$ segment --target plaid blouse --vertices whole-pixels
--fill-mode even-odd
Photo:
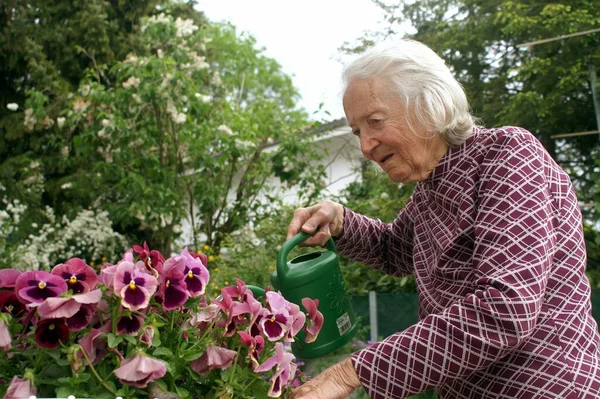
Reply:
[[[335,242],[341,254],[396,276],[414,274],[419,292],[419,323],[353,354],[352,362],[364,388],[371,398],[399,398],[436,388],[440,398],[600,398],[600,333],[591,313],[590,286],[585,274],[586,256],[580,211],[573,187],[568,176],[552,159],[535,137],[520,127],[507,127],[498,129],[477,129],[464,145],[449,150],[426,180],[418,183],[409,202],[392,223],[388,224],[346,210],[343,234]]]

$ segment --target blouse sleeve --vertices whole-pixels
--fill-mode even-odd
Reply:
[[[412,238],[413,225],[410,219],[410,212],[413,204],[409,198],[405,207],[392,223],[385,223],[377,219],[372,219],[345,208],[344,227],[343,233],[336,241],[337,250],[343,255],[358,262],[363,263],[390,275],[403,276],[413,273],[412,258],[413,249]]]
[[[354,367],[371,398],[400,398],[437,387],[452,379],[461,378],[488,367],[494,362],[504,357],[531,335],[538,319],[553,257],[555,237],[553,202],[544,170],[542,147],[535,142],[512,137],[496,144],[488,152],[479,170],[478,206],[473,234],[473,292],[439,313],[429,315],[411,327],[352,355]]]

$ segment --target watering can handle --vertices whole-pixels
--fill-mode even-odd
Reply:
[[[283,244],[278,254],[277,259],[277,273],[280,279],[281,278],[286,275],[289,269],[287,262],[287,257],[288,255],[294,247],[309,238],[315,235],[318,232],[316,231],[312,233],[306,233],[301,231]],[[332,238],[330,238],[326,244],[327,249],[328,249],[336,254],[336,248]]]
[[[265,291],[263,288],[253,285],[248,285],[247,283],[246,287],[253,293],[255,297],[265,296]]]

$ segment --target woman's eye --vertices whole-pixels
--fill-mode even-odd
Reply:
[[[379,119],[369,119],[369,124],[372,125],[377,126],[381,124],[381,120]]]

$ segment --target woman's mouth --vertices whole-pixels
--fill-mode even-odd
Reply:
[[[387,154],[389,155],[385,155],[382,159],[381,157],[380,164],[383,164],[393,156],[393,154]]]

